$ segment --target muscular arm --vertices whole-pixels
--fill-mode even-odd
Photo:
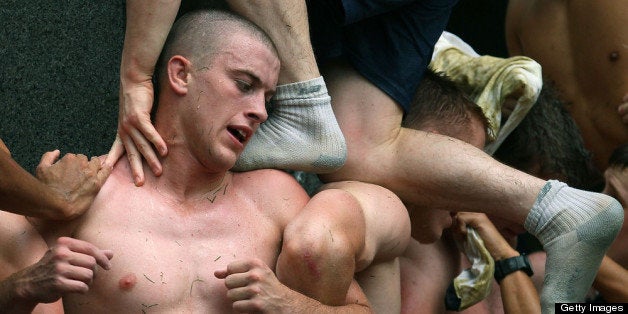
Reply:
[[[256,259],[234,261],[223,270],[216,271],[215,276],[220,279],[224,279],[228,291],[227,296],[233,303],[233,309],[237,312],[288,313],[372,313],[365,295],[355,280],[350,285],[345,304],[341,306],[329,306],[289,288],[279,281],[271,269],[261,261]]]
[[[67,155],[57,163],[55,162],[59,155],[59,151],[49,152],[44,155],[37,171],[39,180],[18,165],[11,157],[5,145],[0,139],[0,146],[5,149],[0,149],[0,202],[2,209],[17,214],[55,220],[73,218],[85,211],[90,205],[93,199],[104,182],[110,171],[108,167],[102,167],[99,159],[95,158],[90,161],[83,155]]]
[[[130,161],[135,183],[139,186],[144,183],[144,176],[142,166],[142,155],[147,161],[151,169],[156,175],[160,175],[162,171],[161,165],[153,149],[153,144],[161,155],[165,155],[167,151],[166,144],[154,128],[150,119],[150,114],[154,99],[152,79],[154,68],[170,29],[176,17],[180,4],[180,0],[128,0],[126,4],[126,30],[120,70],[120,89],[118,134],[107,159],[106,164],[112,167],[126,149],[127,155]]]

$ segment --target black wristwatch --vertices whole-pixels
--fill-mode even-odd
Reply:
[[[494,277],[498,283],[505,277],[510,274],[516,271],[522,270],[529,276],[533,276],[533,271],[530,264],[528,257],[525,255],[521,255],[497,261],[495,261],[495,268]]]

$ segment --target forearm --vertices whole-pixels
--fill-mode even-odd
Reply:
[[[606,255],[603,259],[596,277],[593,284],[594,288],[598,290],[602,295],[605,301],[612,302],[625,302],[628,298],[628,271],[620,265],[607,256]]]
[[[0,203],[3,206],[0,209],[22,215],[44,218],[62,218],[66,216],[63,200],[60,195],[38,180],[13,160],[7,152],[0,150]]]
[[[355,313],[373,313],[373,311],[366,295],[356,280],[353,280],[350,286],[345,299],[345,305],[333,306],[326,305],[316,300],[293,290],[290,290],[295,294],[292,298],[295,303],[290,308],[291,313],[321,313],[328,314]]]
[[[16,314],[27,313],[31,313],[38,303],[35,301],[30,301],[20,296],[18,291],[19,273],[18,272],[0,282],[0,314],[9,313]]]
[[[181,0],[126,0],[126,27],[124,45],[122,54],[121,69],[121,83],[125,84],[128,80],[134,83],[150,80],[152,76],[154,68],[170,29],[176,17],[180,4]]]
[[[502,279],[499,283],[503,306],[506,313],[515,314],[540,313],[541,311],[539,295],[530,277],[523,271],[519,270],[509,274]],[[494,246],[492,255],[495,261],[514,257],[521,254],[509,246],[505,240],[503,241],[495,241],[502,244]],[[497,238],[496,234],[493,238]]]
[[[539,296],[531,280],[525,272],[521,271],[517,271],[505,277],[500,283],[500,291],[505,312],[512,314],[523,313],[521,314],[535,313],[539,313],[541,312]]]
[[[301,313],[305,314],[310,313],[334,314],[351,313],[373,313],[367,303],[350,303],[340,306],[333,306],[325,305],[316,300],[297,293],[299,295],[293,299],[294,303],[289,309],[289,313]],[[357,300],[350,300],[353,302],[360,302]]]

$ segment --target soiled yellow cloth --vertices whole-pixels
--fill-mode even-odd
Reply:
[[[453,281],[447,292],[445,303],[448,310],[461,311],[479,302],[487,297],[491,291],[494,274],[494,261],[487,249],[485,247],[483,241],[475,229],[467,227],[467,237],[461,243],[457,242],[458,246],[465,254],[471,263],[471,267],[462,271]]]
[[[435,46],[435,48],[430,66],[434,71],[444,73],[451,79],[481,107],[489,122],[489,144],[485,147],[485,151],[492,155],[503,141],[521,121],[535,102],[542,88],[542,79],[541,66],[535,61],[527,57],[520,56],[508,58],[501,58],[490,56],[480,56],[467,44],[458,37],[445,31]],[[502,105],[508,97],[516,99],[517,104],[505,124],[501,126],[501,113]]]

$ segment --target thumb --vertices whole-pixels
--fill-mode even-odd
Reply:
[[[93,158],[98,158],[102,166],[99,170],[97,174],[97,182],[98,186],[102,187],[104,183],[110,174],[113,168],[112,166],[105,162],[103,164],[104,157],[95,157]]]
[[[42,166],[48,167],[54,164],[60,155],[60,151],[57,149],[55,150],[50,152],[46,152],[42,157],[39,165]]]

